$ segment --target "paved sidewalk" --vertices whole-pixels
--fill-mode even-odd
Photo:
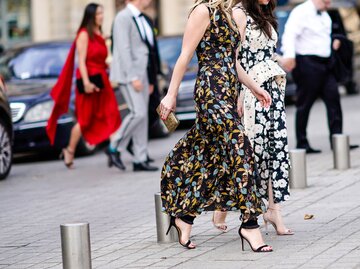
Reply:
[[[360,268],[360,150],[351,151],[352,169],[341,172],[332,169],[332,154],[329,147],[324,106],[320,101],[315,106],[312,112],[309,127],[309,138],[314,147],[323,149],[323,154],[307,156],[309,188],[302,190],[293,190],[291,200],[284,205],[285,223],[295,231],[295,236],[276,236],[273,228],[265,238],[266,242],[274,247],[275,252],[266,254],[257,254],[250,252],[248,245],[243,253],[237,231],[239,225],[238,214],[230,213],[228,219],[230,231],[226,234],[222,234],[211,225],[211,213],[202,215],[197,219],[193,229],[193,239],[199,246],[194,250],[187,250],[176,244],[157,244],[154,211],[154,193],[159,190],[159,173],[134,173],[129,170],[123,173],[106,167],[106,158],[101,152],[93,156],[76,160],[76,169],[67,171],[61,162],[54,160],[17,164],[13,168],[11,175],[6,181],[0,182],[0,268],[9,269],[36,268],[62,268],[59,224],[75,221],[89,221],[91,226],[93,268],[105,269],[134,268],[287,268]],[[360,145],[360,96],[345,96],[342,100],[344,111],[344,132],[350,134],[352,142]],[[185,131],[181,129],[168,139],[152,140],[150,152],[160,166],[166,154]],[[294,145],[294,107],[288,107],[288,120],[291,149]],[[304,214],[314,214],[314,220],[304,220]],[[125,154],[125,162],[130,169],[131,159]]]

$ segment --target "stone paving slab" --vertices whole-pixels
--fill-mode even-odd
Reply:
[[[291,200],[284,205],[283,211],[287,224],[297,233],[293,236],[277,236],[271,226],[268,235],[264,235],[267,243],[274,247],[275,252],[264,254],[252,253],[247,244],[246,251],[242,252],[240,239],[237,234],[239,223],[237,212],[230,213],[228,219],[229,233],[223,235],[211,225],[211,213],[204,214],[197,218],[193,230],[193,239],[199,246],[194,250],[186,250],[176,243],[164,244],[157,244],[154,210],[154,193],[159,191],[159,173],[134,173],[129,169],[124,172],[106,168],[106,156],[101,151],[93,156],[76,160],[76,169],[69,171],[58,160],[34,161],[14,165],[11,175],[6,181],[0,182],[0,268],[13,269],[32,268],[41,269],[45,268],[62,269],[60,233],[59,224],[77,221],[88,221],[90,225],[93,268],[105,269],[120,268],[275,268],[360,268],[360,150],[351,151],[352,168],[345,171],[337,171],[333,169],[332,153],[329,148],[324,105],[318,101],[312,111],[309,124],[309,137],[313,146],[323,150],[323,154],[307,156],[308,180],[308,188],[301,190],[292,190]],[[344,111],[344,132],[350,134],[352,142],[360,144],[360,96],[344,96],[342,100]],[[152,140],[150,146],[151,156],[156,159],[156,164],[160,166],[166,154],[180,137],[184,134],[184,130],[179,130],[167,139]],[[287,108],[290,148],[294,148],[294,107]],[[124,154],[124,160],[127,166],[131,167],[131,156]],[[314,214],[314,220],[304,220],[304,214]]]

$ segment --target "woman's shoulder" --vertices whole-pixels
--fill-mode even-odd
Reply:
[[[243,3],[240,3],[236,4],[233,8],[233,12],[238,11],[236,12],[240,12],[246,15],[247,15],[247,12],[245,8],[242,4]]]
[[[211,10],[208,6],[208,5],[204,3],[201,3],[197,5],[191,10],[190,15],[201,17],[209,17],[211,12]]]
[[[232,10],[233,16],[241,19],[242,20],[247,19],[248,15],[248,14],[245,9],[242,5],[243,4],[238,4],[234,6]]]
[[[88,32],[86,28],[82,28],[78,30],[77,35],[77,39],[88,39],[89,37],[89,36]]]

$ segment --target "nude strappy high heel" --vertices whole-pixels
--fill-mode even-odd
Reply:
[[[277,235],[281,236],[290,235],[294,235],[294,232],[286,227],[285,232],[279,232],[277,226],[275,222],[269,218],[268,214],[269,210],[276,211],[280,212],[282,210],[273,208],[268,208],[268,211],[263,214],[263,216],[265,227],[266,233],[268,233],[268,223],[270,223],[274,228],[277,234]]]

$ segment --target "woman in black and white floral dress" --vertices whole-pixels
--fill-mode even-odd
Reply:
[[[272,223],[278,235],[293,235],[292,231],[285,226],[282,219],[279,203],[289,199],[289,171],[290,165],[289,160],[287,136],[285,106],[284,101],[286,78],[286,74],[274,60],[276,45],[278,38],[276,30],[277,24],[273,12],[275,5],[275,0],[242,0],[237,2],[233,10],[233,16],[240,31],[242,48],[238,59],[245,70],[259,85],[269,93],[273,101],[270,108],[263,108],[246,86],[242,86],[241,93],[243,105],[239,105],[240,109],[239,113],[243,115],[245,131],[254,149],[255,157],[259,175],[259,193],[269,202],[268,209],[264,216],[265,224]],[[225,214],[215,213],[214,220],[222,224]]]

